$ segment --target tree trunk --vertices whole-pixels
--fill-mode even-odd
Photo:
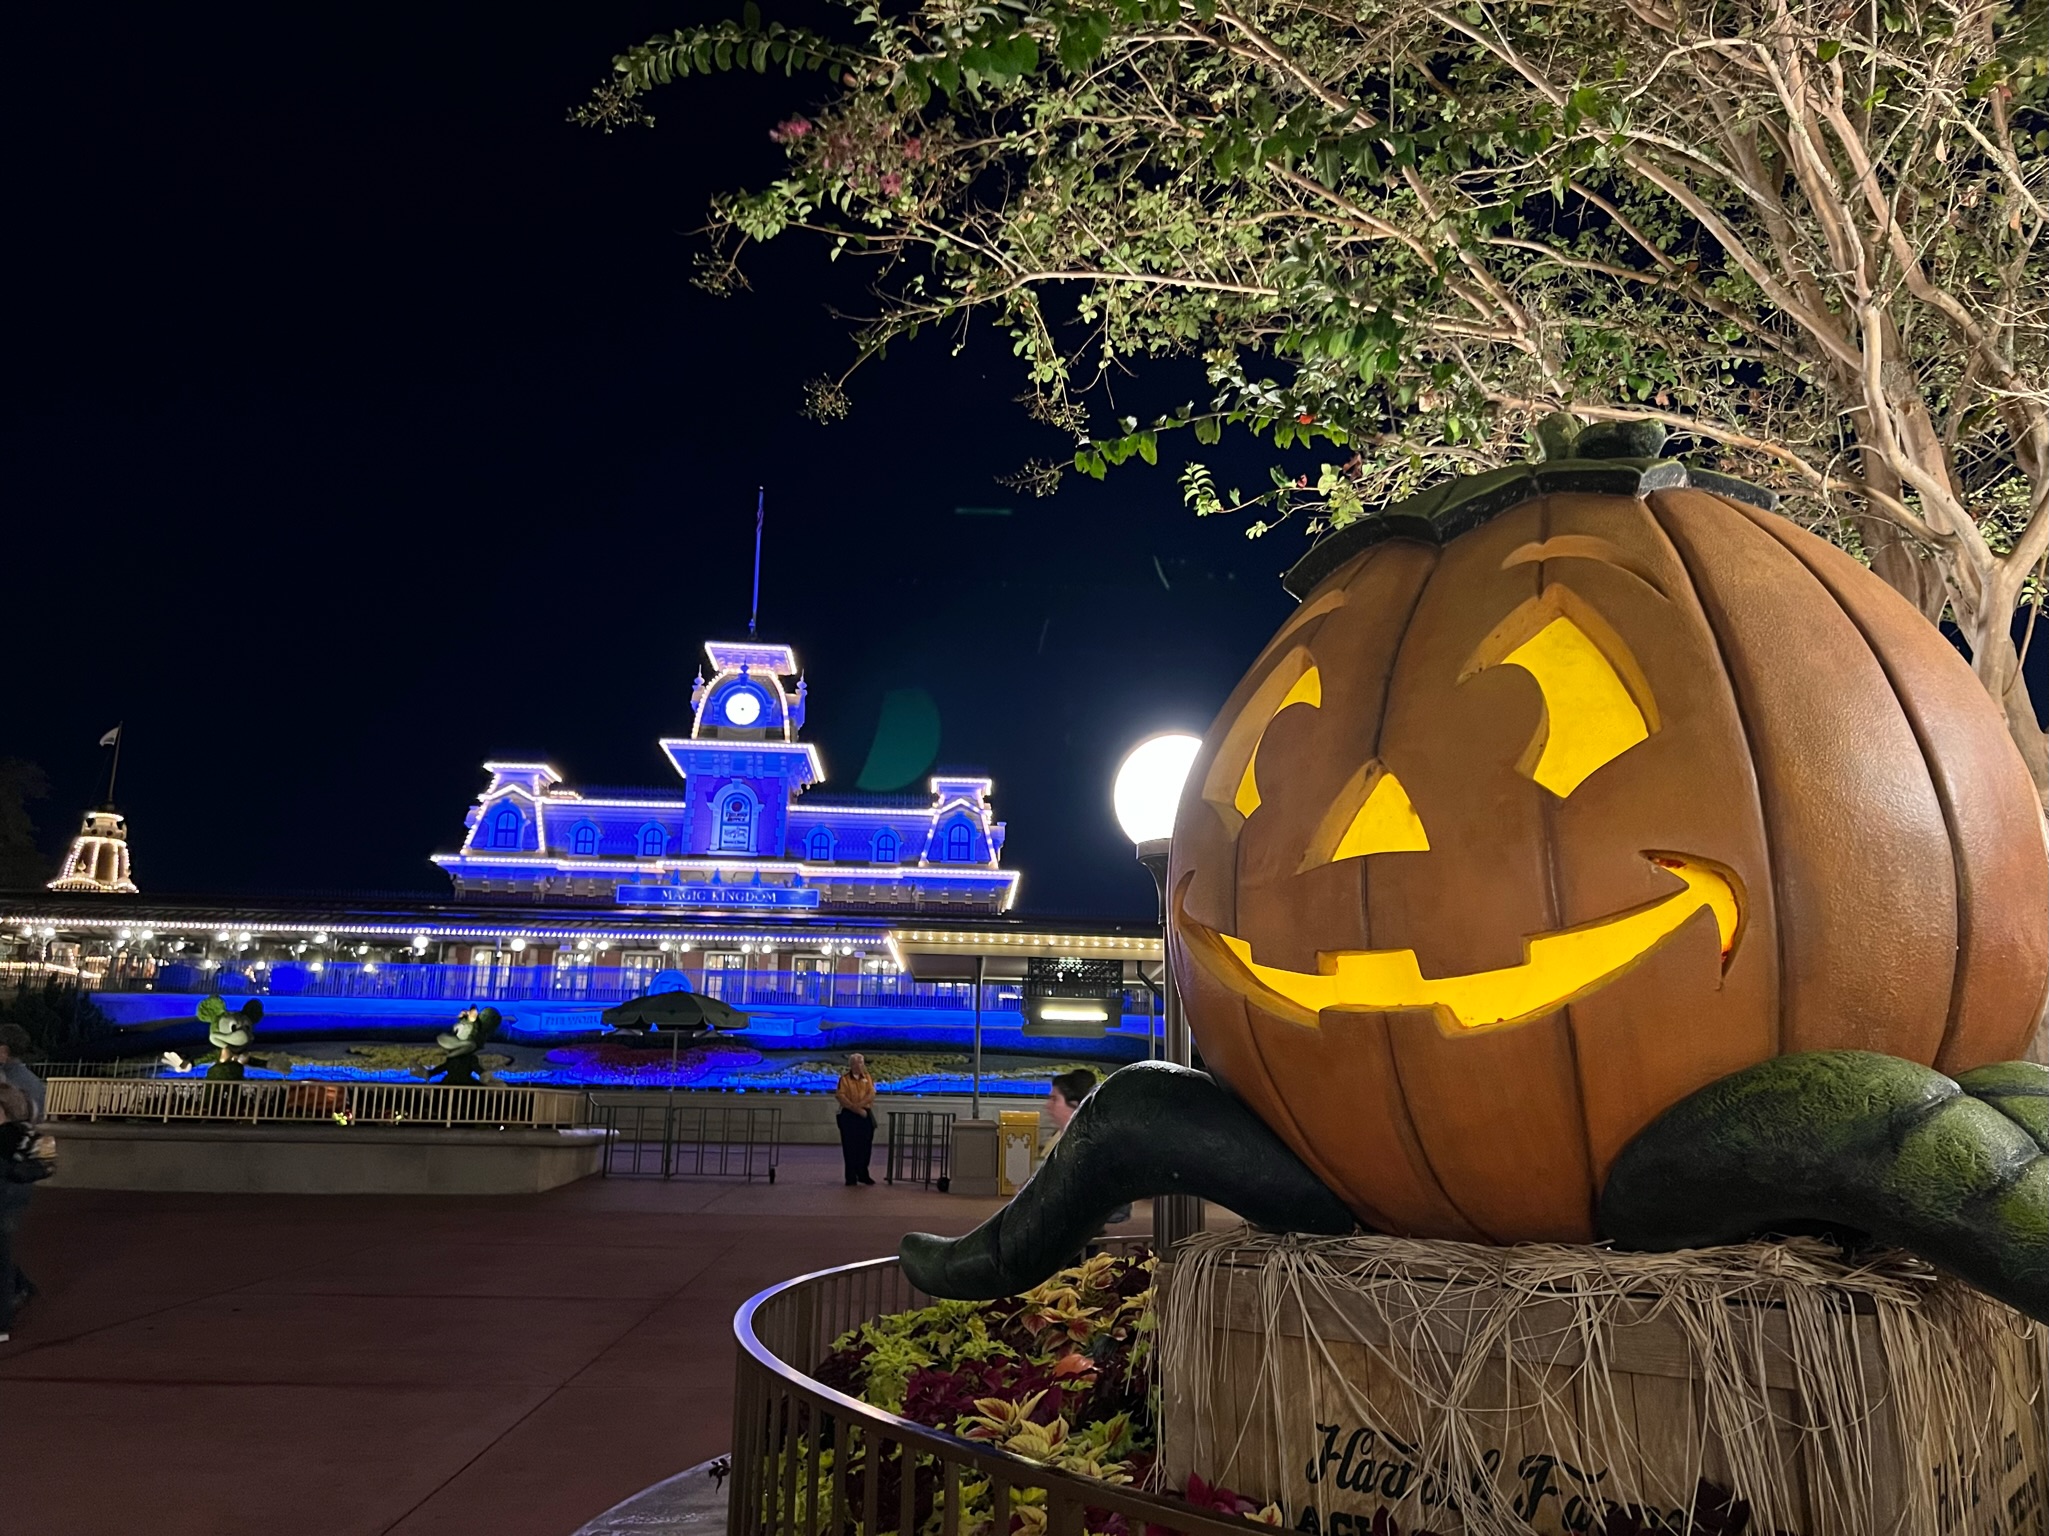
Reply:
[[[1919,543],[1902,536],[1895,524],[1884,518],[1872,516],[1852,519],[1870,557],[1872,570],[1914,604],[1931,623],[1939,623],[1949,595],[1940,566]]]
[[[2012,612],[1983,615],[1977,636],[1972,637],[1973,669],[2001,707],[2009,730],[2033,779],[2038,795],[2049,803],[2049,736],[2045,736],[2026,686],[2017,648],[2011,634]]]

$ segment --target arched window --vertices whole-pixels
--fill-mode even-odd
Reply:
[[[810,833],[808,841],[808,857],[814,862],[829,862],[832,857],[833,846],[831,834],[826,829],[820,828]]]
[[[719,847],[721,851],[751,853],[754,842],[754,801],[745,791],[735,790],[726,795],[721,804],[719,823]]]
[[[972,835],[968,826],[962,823],[955,823],[947,833],[945,858],[949,861],[956,862],[969,862],[972,858]]]
[[[875,836],[873,848],[874,862],[895,864],[899,857],[899,840],[893,831],[884,829]]]
[[[660,858],[665,851],[667,840],[665,830],[657,824],[651,824],[642,828],[639,837],[639,853],[642,858]]]
[[[584,822],[576,827],[572,835],[572,854],[586,856],[595,855],[598,850],[599,834],[596,826]]]
[[[506,806],[494,816],[492,845],[496,848],[519,848],[521,839],[522,818],[516,810]]]

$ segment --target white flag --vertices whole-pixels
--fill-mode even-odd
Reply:
[[[117,726],[106,733],[100,738],[99,745],[105,747],[117,745],[120,735],[121,727]]]

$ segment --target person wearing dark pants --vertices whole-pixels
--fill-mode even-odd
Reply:
[[[849,1186],[874,1184],[869,1168],[875,1131],[874,1113],[875,1085],[861,1054],[855,1053],[849,1056],[847,1069],[838,1080],[836,1095],[840,1106],[837,1119],[845,1166],[845,1182]]]
[[[7,1181],[0,1176],[0,1293],[0,1340],[10,1332],[13,1316],[21,1303],[34,1297],[39,1290],[15,1262],[16,1236],[31,1195],[32,1183]],[[11,1119],[33,1124],[43,1119],[46,1100],[45,1082],[21,1059],[32,1046],[26,1031],[16,1023],[0,1024],[0,1087],[7,1091],[7,1101],[0,1105],[0,1120]]]
[[[0,1342],[5,1342],[11,1334],[15,1313],[19,1306],[34,1293],[34,1287],[20,1271],[14,1260],[18,1230],[31,1193],[31,1185],[24,1183],[0,1182]]]
[[[16,1310],[34,1289],[15,1261],[16,1239],[32,1186],[25,1178],[18,1182],[13,1177],[31,1134],[31,1106],[26,1096],[0,1076],[0,1342],[5,1342],[11,1335]],[[26,1174],[28,1165],[23,1161],[21,1171]]]

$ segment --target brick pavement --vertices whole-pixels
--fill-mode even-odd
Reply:
[[[66,1536],[563,1536],[631,1493],[728,1448],[734,1311],[749,1294],[796,1273],[891,1252],[903,1230],[965,1231],[996,1204],[913,1189],[843,1187],[834,1148],[791,1148],[778,1184],[705,1180],[585,1182],[542,1195],[499,1198],[210,1196],[40,1190],[23,1232],[22,1259],[44,1290],[0,1351],[0,1412],[7,1426],[0,1461],[0,1529]]]

